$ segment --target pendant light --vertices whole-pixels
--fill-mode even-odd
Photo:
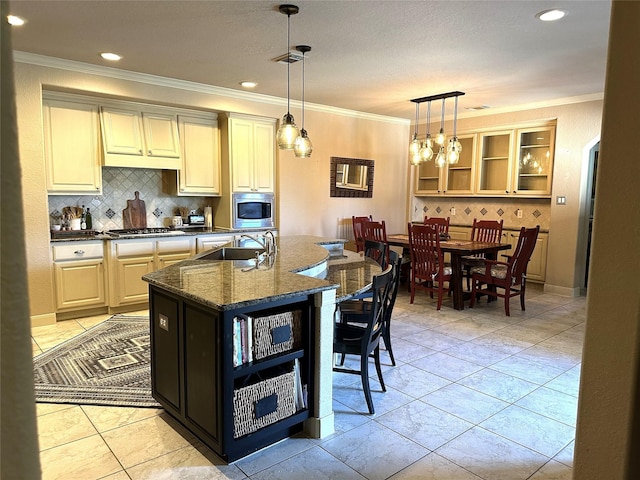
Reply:
[[[304,101],[305,97],[305,54],[311,50],[311,47],[306,45],[296,45],[296,50],[302,53],[302,95],[301,99],[302,103],[302,118],[300,134],[295,140],[294,151],[296,157],[303,158],[310,158],[312,151],[312,144],[304,127],[305,121]]]
[[[427,126],[425,139],[420,150],[420,155],[423,162],[431,161],[434,155],[433,148],[434,143],[430,133],[430,121],[431,101],[428,101],[427,105],[427,109],[426,126]]]
[[[447,149],[447,162],[450,164],[457,164],[459,160],[462,146],[457,137],[457,116],[458,102],[458,98],[456,95],[455,100],[453,127],[453,136],[450,140]]]
[[[290,150],[294,148],[295,140],[299,136],[299,132],[293,117],[290,113],[290,58],[287,58],[287,112],[283,117],[282,122],[277,132],[276,139],[279,149]],[[296,5],[284,4],[279,6],[279,11],[287,16],[287,52],[290,53],[290,16],[298,13],[299,9]]]
[[[434,162],[437,167],[444,167],[447,163],[454,164],[458,162],[462,146],[457,137],[457,119],[458,97],[466,94],[460,91],[454,91],[413,99],[411,101],[417,104],[416,111],[418,113],[419,103],[428,102],[427,109],[427,128],[426,137],[419,150],[419,160],[415,161],[413,156],[411,156],[411,164],[416,165],[422,162],[431,160],[435,156]],[[453,126],[453,137],[449,142],[445,147],[447,137],[444,130],[445,104],[445,99],[455,97],[455,108]],[[431,121],[430,117],[431,103],[434,100],[442,100],[441,119],[441,124],[439,132],[433,140],[430,134],[430,127]],[[413,153],[414,143],[417,139],[417,125],[418,121],[416,119],[416,132],[410,145],[410,153]]]
[[[419,103],[416,103],[416,117],[415,122],[414,135],[412,140],[409,145],[410,163],[413,165],[418,165],[422,160],[420,155],[421,143],[417,138],[418,134],[419,110]]]

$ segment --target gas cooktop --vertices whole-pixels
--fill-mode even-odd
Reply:
[[[184,235],[186,232],[178,230],[173,230],[169,228],[163,227],[159,227],[157,228],[141,228],[123,229],[119,229],[111,230],[103,232],[114,237],[131,236],[158,236],[160,235],[165,236]]]

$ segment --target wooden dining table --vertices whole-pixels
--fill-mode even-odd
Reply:
[[[463,272],[462,257],[479,254],[484,254],[486,258],[496,260],[498,251],[510,249],[512,245],[505,243],[498,243],[467,240],[448,240],[439,242],[442,252],[448,252],[451,257],[451,262],[452,274],[450,284],[454,309],[459,310],[464,310]],[[387,236],[388,245],[402,246],[407,252],[410,247],[408,234],[392,234]]]

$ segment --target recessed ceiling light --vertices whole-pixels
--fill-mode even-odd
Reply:
[[[122,58],[119,54],[104,52],[106,53],[101,53],[101,57],[106,60],[113,61],[117,61],[121,59]]]
[[[255,82],[248,81],[244,81],[240,83],[241,86],[245,88],[255,88],[257,85],[257,83]]]
[[[25,24],[26,22],[27,21],[22,18],[14,15],[7,15],[7,20],[10,25],[15,26],[21,26]]]
[[[481,106],[465,107],[465,109],[475,111],[481,110],[488,109],[491,107],[487,105],[479,105]]]
[[[543,21],[554,21],[558,20],[562,18],[566,15],[565,11],[557,9],[548,10],[537,13],[535,17]]]

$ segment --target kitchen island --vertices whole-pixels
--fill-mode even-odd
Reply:
[[[332,361],[333,325],[337,288],[345,298],[365,288],[378,267],[369,260],[335,247],[343,241],[308,236],[278,237],[278,253],[257,267],[248,260],[212,260],[214,249],[142,277],[149,283],[152,356],[152,393],[165,409],[225,460],[232,461],[293,434],[303,428],[308,435],[315,438],[324,437],[334,432],[332,404]],[[257,331],[269,324],[266,351]],[[359,277],[360,281],[346,281],[350,277]],[[256,342],[251,349],[245,347],[251,341]]]

